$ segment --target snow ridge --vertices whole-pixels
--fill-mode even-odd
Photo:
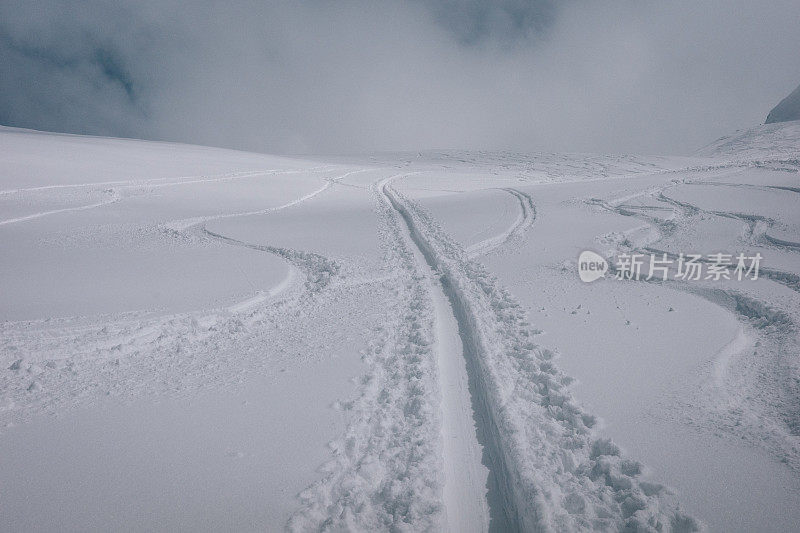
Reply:
[[[668,490],[659,485],[638,480],[642,468],[639,463],[624,458],[614,444],[593,434],[594,417],[580,410],[567,389],[571,379],[561,373],[551,361],[553,354],[536,346],[531,340],[533,333],[521,307],[482,266],[469,260],[463,250],[438,227],[426,212],[388,185],[385,189],[394,206],[407,221],[417,244],[442,275],[442,283],[455,311],[462,333],[469,370],[476,381],[488,452],[506,520],[511,529],[526,531],[697,531],[702,527],[695,519],[681,513]]]

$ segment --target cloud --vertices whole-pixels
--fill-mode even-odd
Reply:
[[[61,131],[175,140],[271,152],[342,152],[443,148],[675,153],[689,151],[725,133],[763,121],[766,112],[800,82],[800,6],[795,0],[755,3],[739,0],[710,0],[706,2],[604,1],[440,0],[260,2],[237,0],[229,3],[160,1],[137,2],[8,0],[0,4],[0,123]]]
[[[492,39],[510,46],[521,40],[540,37],[554,22],[556,13],[556,3],[552,0],[429,0],[423,3],[431,12],[439,24],[450,31],[463,44],[473,44]]]

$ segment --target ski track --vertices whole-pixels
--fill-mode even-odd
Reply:
[[[621,202],[626,200],[607,202],[596,198],[592,198],[585,202],[589,205],[598,206],[610,212],[627,217],[634,217],[644,221],[645,225],[630,229],[622,233],[627,237],[639,232],[643,229],[648,229],[653,230],[648,238],[648,242],[655,242],[676,232],[678,228],[679,219],[674,209],[670,210],[672,216],[668,218],[659,218],[645,213],[648,211],[658,211],[659,208],[651,206],[642,206],[628,205]],[[634,195],[634,197],[643,196],[642,195]],[[630,196],[625,199],[632,199]]]
[[[148,318],[146,313],[129,313],[133,318],[125,320],[124,315],[95,317],[102,326],[64,327],[48,328],[44,336],[34,322],[8,322],[3,324],[4,350],[37,353],[37,359],[23,358],[27,365],[56,360],[64,360],[110,351],[112,357],[124,356],[145,349],[146,345],[166,339],[170,336],[192,340],[205,340],[209,336],[197,331],[224,331],[230,327],[224,324],[237,323],[245,326],[259,320],[268,304],[279,301],[285,306],[287,302],[300,300],[303,293],[316,293],[327,287],[340,270],[337,263],[318,254],[244,242],[202,228],[199,233],[212,240],[229,245],[240,246],[277,255],[287,261],[287,275],[276,285],[222,308]],[[32,340],[39,342],[35,347],[28,346],[23,350],[18,346]],[[73,346],[65,355],[58,354],[64,345]],[[362,283],[380,282],[382,280],[358,280]],[[37,331],[33,339],[25,331]],[[305,278],[301,292],[299,280]]]
[[[794,252],[800,251],[800,243],[781,239],[772,236],[767,233],[768,229],[776,225],[776,221],[772,218],[754,214],[702,209],[698,206],[671,198],[661,191],[658,198],[661,200],[683,208],[689,213],[704,213],[720,217],[740,220],[745,223],[745,240],[752,244],[771,247]]]
[[[489,529],[490,513],[487,498],[488,469],[482,463],[482,448],[477,438],[465,359],[456,321],[449,303],[440,286],[431,283],[429,289],[433,297],[435,316],[435,333],[441,395],[444,488],[443,493],[447,530],[456,533],[481,532]],[[425,261],[420,255],[417,260]]]
[[[800,432],[800,386],[794,377],[800,373],[800,366],[795,358],[786,356],[797,352],[797,326],[790,315],[760,300],[734,290],[698,288],[690,291],[712,302],[734,314],[742,325],[737,335],[713,360],[713,366],[699,388],[687,397],[674,399],[677,404],[683,406],[682,412],[691,414],[693,402],[701,404],[706,412],[705,420],[695,421],[690,414],[686,414],[691,424],[707,431],[724,431],[754,447],[765,450],[793,471],[800,472],[800,448],[796,439]]]
[[[800,472],[800,447],[796,438],[800,433],[800,397],[800,363],[795,356],[800,348],[797,335],[798,326],[792,318],[798,305],[797,296],[786,295],[766,302],[760,292],[754,293],[760,297],[728,289],[699,287],[690,290],[734,314],[743,325],[736,337],[715,356],[711,370],[694,398],[679,398],[675,401],[689,413],[698,403],[707,411],[699,422],[691,419],[682,421],[714,433],[724,431],[758,448],[763,448],[796,472]],[[761,127],[717,141],[704,150],[711,155],[746,157],[750,159],[732,163],[745,168],[761,168],[773,171],[797,173],[800,169],[795,138],[791,134],[784,138],[785,129]],[[684,226],[699,213],[742,220],[746,225],[743,239],[753,245],[794,252],[800,250],[800,243],[774,237],[767,230],[778,223],[767,217],[749,214],[704,210],[697,206],[670,198],[662,192],[658,199],[669,203],[681,210]],[[800,277],[798,273],[761,268],[762,277],[791,289],[795,293],[800,292]],[[794,186],[742,184],[683,180],[688,185],[696,184],[735,187],[778,192],[799,193],[800,188]],[[763,152],[767,150],[781,155],[763,159]],[[669,284],[680,291],[687,288]]]
[[[667,195],[665,190],[675,185],[655,188],[650,190],[609,201],[593,198],[586,202],[591,205],[596,205],[622,216],[640,218],[658,234],[651,238],[649,244],[656,242],[677,232],[680,227],[684,227],[689,223],[691,218],[700,213],[742,221],[745,225],[743,237],[747,243],[758,246],[775,248],[793,252],[800,251],[800,243],[781,239],[772,236],[767,233],[768,228],[776,225],[776,221],[768,217],[755,214],[742,213],[713,210],[706,210],[687,202],[677,200]],[[673,206],[674,219],[662,219],[648,215],[646,211],[658,211],[659,207],[627,205],[622,202],[646,195],[657,201],[669,204]],[[639,248],[643,248],[648,251],[659,251],[639,242]]]
[[[712,421],[712,432],[721,429],[733,434],[753,446],[765,449],[791,469],[800,472],[800,450],[795,437],[800,433],[800,402],[800,385],[793,377],[800,373],[797,360],[783,356],[798,352],[796,333],[798,329],[790,314],[750,295],[730,289],[687,286],[676,281],[639,280],[698,295],[730,313],[742,324],[742,328],[730,344],[712,358],[714,364],[696,396],[706,412],[706,422],[689,421],[700,428]],[[637,217],[652,227],[659,235],[646,241],[630,244],[628,252],[653,253],[677,261],[678,255],[657,248],[652,245],[680,228],[688,226],[696,215],[702,213],[742,220],[748,225],[747,240],[763,243],[757,236],[765,233],[757,227],[775,223],[771,219],[757,215],[704,210],[694,205],[674,199],[664,194],[665,187],[649,191],[651,197],[675,206],[678,219],[668,226],[670,232],[664,232],[664,222],[637,212],[618,209],[619,201],[604,202],[595,198],[591,201],[621,215]],[[783,285],[795,292],[800,292],[800,275],[762,267],[759,274],[767,279]],[[688,412],[695,410],[695,406],[684,398],[674,398],[675,403]],[[610,273],[614,274],[613,262],[609,261]],[[756,338],[759,348],[753,349],[755,342]],[[700,262],[709,263],[705,257]]]
[[[339,406],[351,413],[349,424],[342,438],[330,444],[333,458],[321,468],[322,478],[300,494],[302,508],[289,520],[288,529],[295,531],[440,531],[445,525],[441,452],[438,374],[434,351],[434,309],[410,244],[404,235],[398,218],[373,184],[371,188],[379,221],[379,229],[386,268],[395,278],[391,285],[379,285],[376,289],[389,291],[383,326],[375,330],[368,348],[362,355],[367,372],[359,381],[355,397]]]
[[[246,172],[239,172],[224,174],[215,177],[195,176],[172,178],[158,178],[147,180],[124,180],[76,184],[64,184],[26,188],[10,189],[0,191],[0,196],[50,190],[83,188],[90,187],[115,185],[117,187],[103,191],[110,196],[107,200],[87,205],[44,211],[24,216],[4,220],[0,220],[0,225],[10,224],[27,221],[55,214],[93,209],[115,203],[123,200],[118,190],[129,189],[150,189],[214,182],[222,182],[259,176],[308,172],[325,172],[324,168],[320,170],[316,169],[304,170],[269,170]],[[312,194],[285,205],[265,211],[285,208],[310,198],[351,173],[326,181],[326,186]],[[182,227],[179,222],[178,227],[173,229],[187,229],[197,223],[204,222],[214,217],[206,218],[190,219],[194,222]],[[229,216],[242,216],[248,214],[260,214],[261,212],[256,211],[248,213],[218,216],[223,219]]]
[[[278,247],[248,243],[208,230],[205,226],[201,225],[201,230],[203,234],[226,244],[248,248],[273,254],[285,259],[288,263],[290,269],[299,268],[305,275],[307,288],[312,291],[319,291],[329,284],[331,279],[340,271],[337,263],[319,254]]]
[[[261,209],[235,213],[228,213],[189,218],[169,222],[163,225],[169,231],[177,233],[181,233],[195,226],[203,224],[212,221],[238,217],[261,215],[282,210],[294,206],[311,199],[326,191],[331,187],[350,175],[362,172],[368,172],[374,169],[362,169],[351,171],[334,178],[326,178],[323,186],[305,195],[278,206]]]
[[[713,186],[737,188],[742,188],[765,191],[769,191],[773,192],[778,191],[787,191],[796,193],[800,193],[800,188],[788,186],[770,185],[758,185],[746,183],[738,183],[720,182],[700,180],[695,180],[693,181],[687,181],[682,184],[687,185],[692,185]]]
[[[140,370],[144,366],[157,367],[177,353],[188,352],[196,355],[231,347],[236,344],[231,333],[246,334],[252,328],[275,319],[277,313],[286,313],[326,288],[339,272],[339,264],[318,254],[240,241],[208,230],[202,220],[170,232],[174,236],[189,237],[193,235],[225,244],[244,247],[277,255],[287,262],[287,276],[276,285],[225,307],[164,316],[141,312],[89,318],[89,325],[77,325],[86,320],[80,317],[59,320],[62,326],[51,327],[42,321],[7,322],[0,325],[2,353],[21,354],[0,377],[0,391],[6,391],[0,399],[0,421],[20,420],[40,412],[55,412],[66,405],[73,405],[96,394],[98,376],[127,367]],[[328,180],[323,188],[266,212],[296,205],[317,195],[353,172]],[[124,384],[123,388],[151,388],[153,383]],[[34,400],[27,396],[30,391],[46,391]],[[362,280],[349,286],[371,283],[375,280]],[[186,365],[196,364],[194,355]],[[305,277],[305,283],[298,283],[301,277]]]
[[[292,169],[286,170],[274,169],[232,172],[215,175],[198,175],[142,179],[120,180],[71,184],[61,184],[31,187],[0,190],[0,195],[6,195],[60,189],[87,188],[102,186],[119,186],[119,188],[153,188],[212,182],[224,182],[264,175],[285,174],[308,172],[326,172],[330,167],[315,167],[307,169]]]
[[[489,524],[489,510],[486,492],[489,470],[481,464],[482,448],[477,436],[463,344],[455,316],[441,284],[433,279],[435,265],[431,263],[417,243],[407,220],[403,219],[403,236],[412,248],[418,268],[422,270],[427,292],[433,301],[436,358],[438,363],[441,398],[444,485],[443,492],[447,530],[454,532],[487,531]],[[394,178],[389,178],[377,185],[385,203],[396,210],[396,206],[386,186]]]
[[[505,231],[497,235],[474,244],[466,248],[467,255],[472,259],[491,253],[509,241],[522,236],[528,228],[532,225],[536,218],[536,210],[535,205],[532,199],[528,194],[513,188],[503,188],[502,190],[515,197],[518,202],[519,208],[518,216],[510,227]]]
[[[489,529],[516,531],[694,531],[702,528],[698,521],[681,513],[666,487],[639,480],[642,466],[624,457],[613,443],[594,435],[595,419],[577,406],[566,388],[571,381],[553,365],[553,354],[532,344],[533,331],[521,307],[480,265],[470,260],[462,248],[444,234],[423,210],[391,187],[395,175],[374,185],[388,266],[402,275],[386,327],[376,332],[376,341],[364,355],[369,370],[360,383],[357,397],[342,406],[354,413],[343,439],[332,443],[333,459],[321,469],[324,477],[300,495],[304,506],[288,523],[291,530],[441,530],[456,525],[448,515],[447,504],[453,496],[440,472],[448,472],[448,447],[433,446],[448,425],[438,414],[449,417],[451,412],[440,399],[447,370],[438,372],[435,360],[437,314],[420,268],[419,254],[436,274],[458,328],[465,364],[471,403],[489,475]]]
[[[12,224],[31,220],[55,214],[78,211],[82,211],[101,207],[118,202],[121,198],[117,192],[113,190],[108,192],[109,196],[106,200],[99,202],[87,205],[65,208],[58,209],[40,212],[20,217],[2,220],[0,220],[0,225]]]
[[[359,380],[355,397],[338,405],[352,414],[343,438],[331,443],[332,459],[320,469],[323,477],[300,495],[303,506],[287,523],[291,530],[458,531],[492,529],[519,531],[697,531],[703,525],[681,512],[668,488],[641,480],[642,465],[626,458],[612,442],[595,435],[595,418],[581,409],[567,390],[571,380],[553,364],[553,353],[532,343],[534,332],[520,304],[475,260],[522,236],[537,218],[531,196],[514,188],[501,189],[519,200],[519,214],[508,230],[464,249],[449,237],[425,210],[391,186],[404,173],[374,182],[371,188],[379,217],[386,272],[370,278],[334,281],[341,269],[337,262],[318,254],[243,241],[209,230],[205,224],[215,220],[266,214],[295,206],[319,195],[339,183],[349,175],[377,169],[364,168],[327,179],[320,188],[277,207],[170,221],[162,226],[168,233],[182,238],[193,237],[274,254],[287,261],[287,276],[274,287],[222,308],[155,317],[130,312],[82,326],[67,319],[55,327],[39,322],[0,323],[2,351],[22,353],[0,377],[0,390],[13,392],[0,403],[3,420],[21,404],[28,391],[54,390],[74,379],[61,395],[42,397],[31,411],[51,411],[84,395],[97,394],[97,375],[75,373],[78,366],[96,364],[104,373],[144,362],[156,369],[174,353],[205,353],[209,357],[235,346],[232,332],[257,338],[254,328],[311,302],[320,291],[369,284],[391,296],[383,321],[363,355],[368,373]],[[624,216],[638,217],[657,233],[638,248],[663,253],[649,246],[680,228],[699,212],[745,221],[750,241],[796,250],[800,244],[771,237],[765,231],[776,222],[758,215],[705,210],[665,196],[666,186],[607,201],[593,199],[588,202]],[[717,397],[731,387],[732,367],[750,351],[760,331],[795,326],[789,315],[742,293],[717,289],[694,291],[740,317],[744,323],[736,338],[714,357],[711,376]],[[121,200],[117,189],[165,187],[239,179],[280,172],[320,172],[316,169],[238,172],[213,177],[197,176],[47,186],[0,191],[4,195],[53,189],[112,186],[107,200],[95,204],[52,210],[0,221],[2,226],[59,213],[97,208]],[[646,195],[671,206],[672,220],[649,215],[658,207],[629,205],[624,202]],[[763,276],[800,292],[800,276],[762,268]],[[796,166],[796,161],[740,162],[699,168],[703,170],[776,165]],[[738,406],[736,398],[725,396],[727,408]],[[44,367],[58,372],[56,378],[45,378]],[[794,187],[767,186],[799,193]],[[445,439],[457,433],[456,444]],[[787,460],[796,467],[796,453]]]
[[[291,268],[286,278],[277,286],[225,307],[186,313],[153,316],[149,313],[129,313],[125,315],[62,319],[53,324],[47,321],[4,323],[0,328],[3,353],[19,355],[0,376],[0,421],[6,424],[24,421],[39,413],[54,413],[89,402],[98,396],[113,395],[129,398],[167,388],[172,392],[203,385],[203,376],[226,366],[222,353],[240,353],[250,337],[258,337],[262,324],[271,323],[301,304],[308,294],[295,281],[297,274]],[[238,370],[231,370],[221,379],[234,379]]]
[[[385,183],[383,188],[393,207],[405,221],[418,248],[441,277],[441,283],[456,316],[473,389],[478,421],[490,467],[501,515],[492,517],[502,529],[533,531],[652,529],[691,531],[700,527],[697,521],[680,513],[665,487],[640,481],[641,465],[621,456],[619,449],[608,440],[596,438],[591,430],[596,420],[577,406],[566,388],[570,380],[553,365],[551,353],[531,343],[533,332],[521,307],[481,266],[469,260],[463,250],[441,231],[422,209]]]

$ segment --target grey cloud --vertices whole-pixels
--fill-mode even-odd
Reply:
[[[370,2],[365,0],[249,1],[184,3],[173,0],[130,2],[59,0],[7,0],[0,4],[0,123],[51,130],[175,140],[271,152],[342,152],[436,148],[637,152],[686,152],[734,129],[756,124],[800,79],[800,4],[793,0],[754,3],[743,0],[689,2],[572,0],[557,4],[549,1],[405,0]]]
[[[513,44],[517,41],[539,36],[551,26],[556,17],[556,2],[548,0],[422,0],[433,13],[438,23],[449,30],[463,43],[472,44],[488,39],[495,39],[507,44]]]

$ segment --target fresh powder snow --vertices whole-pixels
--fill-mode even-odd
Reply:
[[[792,531],[800,524],[800,121],[763,125],[722,138],[689,157],[447,151],[378,154],[361,157],[285,158],[206,147],[0,128],[0,295],[0,524],[12,531],[101,530],[484,531]],[[621,277],[616,258],[637,254],[677,262],[679,256],[722,253],[762,257],[757,279],[652,277]],[[608,271],[590,283],[580,281],[578,256],[586,250],[608,263]]]

